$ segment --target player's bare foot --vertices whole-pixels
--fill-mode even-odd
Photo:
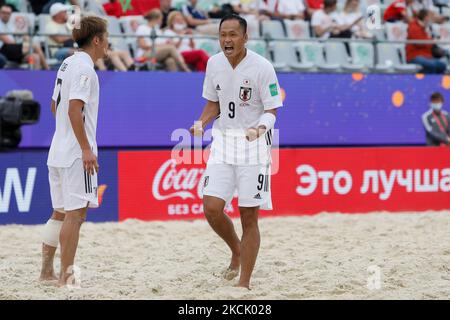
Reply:
[[[239,269],[240,268],[236,269],[227,268],[227,269],[223,271],[222,276],[224,279],[230,281],[237,277],[239,274]]]
[[[239,275],[240,265],[240,256],[238,255],[233,254],[231,260],[229,267],[223,272],[223,278],[230,281],[237,277]]]
[[[249,284],[249,283],[239,283],[237,284],[233,287],[240,288],[244,288],[248,290],[251,290]]]
[[[57,281],[59,279],[53,272],[51,273],[45,274],[41,274],[39,280],[39,281],[43,282],[50,281]]]

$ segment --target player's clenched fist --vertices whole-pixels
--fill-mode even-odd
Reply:
[[[251,142],[257,139],[258,137],[258,131],[257,129],[252,127],[252,128],[247,129],[246,134],[246,139]]]
[[[203,126],[201,121],[196,121],[194,124],[189,130],[192,135],[200,137],[203,136],[204,132]]]
[[[252,127],[252,128],[247,129],[246,134],[246,139],[251,142],[257,139],[264,134],[266,130],[265,129],[264,127],[260,127],[256,128]]]

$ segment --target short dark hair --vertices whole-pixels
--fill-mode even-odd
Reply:
[[[160,9],[159,8],[155,8],[148,12],[144,15],[144,19],[146,19],[148,21],[153,21],[159,19],[163,17],[163,15]]]
[[[337,0],[324,0],[323,6],[325,7],[323,8],[328,8],[333,6],[337,4]]]
[[[417,14],[417,18],[421,21],[423,21],[425,17],[429,14],[429,10],[425,9],[421,9]]]
[[[229,14],[222,18],[221,22],[220,20],[219,30],[224,22],[230,20],[236,20],[238,21],[241,28],[243,29],[245,35],[247,32],[247,21],[243,18],[240,16],[236,14]]]
[[[96,16],[88,16],[81,19],[79,28],[73,28],[72,34],[73,40],[77,43],[79,48],[82,48],[90,45],[91,42],[94,37],[97,36],[101,37],[105,33],[107,32],[107,22],[106,20]]]
[[[439,92],[434,92],[430,97],[430,99],[431,101],[436,100],[444,101],[443,95]]]
[[[14,11],[14,7],[11,5],[6,3],[2,3],[0,6],[0,9],[4,7],[7,7],[11,9],[11,11]]]

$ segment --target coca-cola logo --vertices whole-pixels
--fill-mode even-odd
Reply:
[[[152,193],[155,199],[160,200],[165,200],[170,198],[179,197],[183,199],[183,200],[188,199],[202,198],[202,183],[200,183],[203,179],[204,169],[198,168],[180,168],[182,169],[177,168],[177,161],[174,159],[169,159],[160,166],[153,180],[152,189]]]

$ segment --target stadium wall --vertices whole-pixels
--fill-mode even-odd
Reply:
[[[278,74],[286,107],[279,115],[276,125],[283,130],[280,135],[280,146],[402,145],[423,145],[426,141],[421,121],[421,114],[427,110],[429,96],[434,91],[441,91],[446,99],[450,102],[450,76],[433,75],[329,74]],[[101,84],[98,135],[99,146],[116,148],[127,147],[171,147],[179,142],[170,138],[175,128],[188,128],[201,112],[204,102],[201,96],[204,73],[191,74],[156,72],[98,72]],[[30,89],[43,107],[39,124],[23,127],[22,147],[49,147],[54,129],[54,120],[50,112],[50,101],[55,79],[55,72],[45,71],[0,71],[0,96],[13,89]]]
[[[321,212],[362,213],[376,211],[400,212],[450,209],[450,148],[438,147],[387,147],[381,148],[345,148],[303,149],[295,148],[275,149],[272,182],[274,211],[262,211],[262,216],[273,216],[315,214]],[[205,164],[203,152],[187,153],[182,157],[173,156],[170,150],[118,150],[101,150],[99,157],[101,168],[99,179],[99,193],[101,204],[99,208],[90,210],[87,220],[96,222],[119,221],[131,218],[146,220],[174,220],[202,218],[202,182]],[[51,205],[46,165],[47,149],[35,150],[22,150],[0,154],[0,224],[44,224],[51,212]],[[237,216],[238,211],[236,197],[226,209],[231,216]]]

